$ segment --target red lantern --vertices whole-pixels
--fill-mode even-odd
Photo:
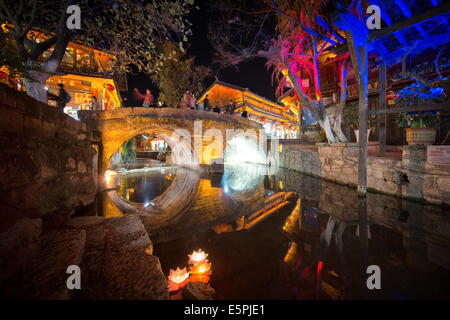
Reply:
[[[111,84],[105,84],[104,86],[106,90],[112,91],[116,88]]]

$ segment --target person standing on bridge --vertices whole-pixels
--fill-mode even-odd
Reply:
[[[203,101],[203,107],[204,111],[209,111],[211,110],[211,106],[209,100],[209,95],[207,94]]]
[[[191,109],[195,109],[195,99],[189,90],[187,89],[184,94],[183,97],[183,102],[185,106]]]
[[[143,100],[142,106],[145,107],[150,107],[150,106],[153,102],[153,95],[152,95],[150,90],[148,88],[145,95],[141,94],[137,88],[135,88],[134,91],[135,98],[139,100]]]
[[[196,99],[192,93],[190,93],[190,103],[189,103],[191,110],[196,110]]]
[[[64,88],[64,84],[62,83],[60,83],[58,84],[59,90],[58,96],[60,100],[57,103],[59,111],[64,112],[64,110],[67,102],[68,103],[71,99],[71,98],[67,91]]]

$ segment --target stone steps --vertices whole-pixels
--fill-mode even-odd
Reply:
[[[105,286],[103,272],[104,257],[105,241],[104,218],[92,216],[93,217],[77,217],[69,220],[66,224],[66,228],[78,229],[82,229],[86,230],[86,241],[85,250],[80,267],[81,269],[81,284],[82,282],[81,290],[74,291],[74,299],[91,300],[95,300],[104,299],[105,294],[104,289]]]
[[[30,273],[27,282],[30,286],[29,290],[31,299],[46,300],[67,300],[71,298],[71,292],[67,287],[66,283],[67,279],[70,275],[66,273],[68,265],[80,265],[82,257],[84,253],[86,238],[86,231],[74,229],[58,229],[50,232],[41,238],[41,249],[30,269]]]
[[[161,269],[160,263],[158,258],[152,255],[153,251],[153,246],[150,240],[142,222],[138,216],[126,216],[128,217],[113,218],[106,220],[105,225],[106,244],[105,251],[105,258],[103,269],[105,280],[105,290],[106,294],[105,298],[110,299],[164,300],[169,299],[169,294],[166,279]]]
[[[80,217],[72,218],[60,228],[49,230],[40,237],[38,241],[39,245],[34,259],[29,262],[23,272],[20,283],[14,282],[18,288],[7,292],[10,298],[46,300],[73,300],[135,299],[142,300],[169,299],[169,293],[166,279],[161,269],[159,259],[153,255],[153,245],[139,216],[126,216],[117,218],[105,219],[101,217]],[[72,275],[66,272],[69,265],[76,265],[80,267],[81,273],[81,289],[68,290],[67,285],[67,279]]]

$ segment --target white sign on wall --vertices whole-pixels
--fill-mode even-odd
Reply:
[[[435,165],[450,166],[450,146],[444,146],[431,145],[427,146],[427,162],[432,165]]]

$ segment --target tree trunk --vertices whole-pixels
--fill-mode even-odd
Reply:
[[[28,73],[33,77],[34,81],[29,79],[22,79],[25,83],[27,90],[28,95],[43,103],[48,104],[47,91],[45,90],[46,82],[50,75],[55,72],[59,64],[59,61],[55,59],[48,61],[41,65],[39,65],[36,61],[30,60],[26,62],[28,68],[33,69]]]
[[[30,71],[30,73],[34,79],[34,81],[30,79],[23,79],[24,82],[26,86],[28,95],[39,101],[45,103],[46,105],[48,101],[47,98],[47,92],[45,89],[46,81],[49,77],[49,75],[48,74],[36,71]]]
[[[333,133],[333,131],[331,127],[331,123],[328,116],[324,113],[324,117],[323,120],[318,120],[319,124],[323,130],[324,130],[327,137],[328,142],[331,143],[336,143],[340,141],[337,141]]]
[[[341,142],[348,142],[348,139],[342,131],[341,125],[342,123],[342,115],[346,104],[347,92],[347,76],[348,72],[347,69],[349,60],[347,58],[346,61],[342,62],[340,73],[340,85],[341,91],[339,104],[336,113],[334,125],[333,129],[336,135]]]
[[[320,126],[325,132],[327,139],[329,143],[336,143],[337,141],[331,128],[331,124],[329,119],[324,109],[323,104],[321,100],[317,101],[313,101],[307,96],[302,92],[301,86],[298,82],[297,78],[292,71],[290,67],[288,69],[289,77],[293,84],[295,92],[296,91],[300,101],[316,118]]]

